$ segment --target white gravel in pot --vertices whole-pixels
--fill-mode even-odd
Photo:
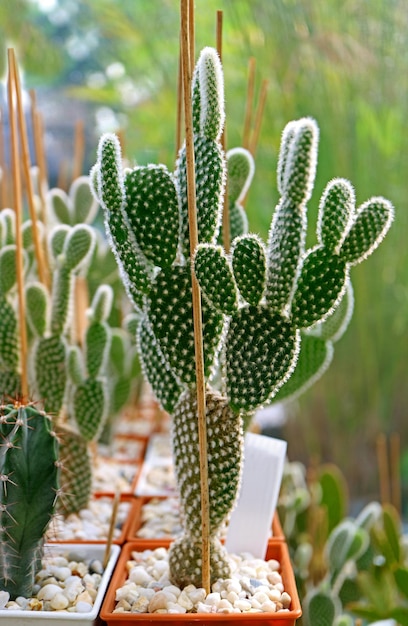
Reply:
[[[47,547],[42,562],[42,568],[36,576],[33,594],[30,598],[21,597],[11,600],[8,592],[0,589],[0,620],[3,616],[5,611],[21,610],[26,611],[52,611],[64,613],[88,613],[92,611],[102,577],[103,569],[101,561],[96,559],[84,559],[84,555],[81,549],[65,553],[61,556],[53,554],[47,554]]]
[[[217,581],[212,585],[211,592],[207,595],[204,589],[189,585],[182,590],[169,582],[168,551],[164,548],[131,553],[131,558],[127,563],[128,577],[123,586],[117,589],[114,613],[155,613],[172,614],[195,613],[273,613],[290,610],[291,597],[285,590],[279,570],[280,566],[279,562],[273,559],[268,561],[254,558],[249,554],[229,555],[231,567],[231,578]]]

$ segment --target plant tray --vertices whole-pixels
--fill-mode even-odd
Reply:
[[[281,541],[269,542],[267,550],[266,559],[275,559],[280,562],[282,578],[285,589],[290,595],[292,599],[290,611],[278,612],[273,614],[269,613],[214,614],[194,613],[178,614],[114,613],[116,590],[124,584],[127,576],[126,562],[131,559],[131,553],[135,551],[142,551],[146,549],[154,549],[158,546],[155,543],[148,545],[148,540],[140,542],[128,542],[124,547],[107,591],[101,610],[101,618],[106,622],[107,626],[128,626],[134,623],[140,626],[147,626],[151,624],[158,626],[166,626],[170,623],[176,624],[193,623],[203,626],[214,622],[222,624],[246,624],[251,625],[261,622],[263,626],[293,626],[302,613],[294,576],[286,543]]]

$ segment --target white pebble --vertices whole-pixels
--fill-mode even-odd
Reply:
[[[149,575],[146,570],[143,566],[135,566],[129,574],[129,580],[134,583],[138,585],[142,585],[146,584],[152,580],[152,576]]]
[[[67,608],[69,604],[67,597],[60,592],[54,595],[51,601],[50,605],[52,609],[57,610],[62,610]]]
[[[262,603],[261,608],[262,612],[273,613],[277,612],[276,611],[276,604],[272,601],[269,600]]]
[[[235,602],[234,606],[240,610],[240,611],[245,612],[249,611],[251,608],[251,603],[249,600],[245,599],[239,599]]]
[[[92,604],[89,604],[91,603],[81,601],[76,604],[76,612],[81,613],[87,613],[91,611],[92,611]]]
[[[205,603],[211,606],[213,605],[217,605],[219,604],[221,600],[221,596],[219,592],[213,592],[208,594],[205,600]]]
[[[167,606],[168,613],[171,614],[183,614],[187,613],[187,609],[183,606],[182,606],[178,603],[169,602]]]
[[[8,601],[9,603],[10,595],[8,592],[4,591],[0,591],[0,608],[4,608],[7,603]]]
[[[192,609],[194,605],[192,601],[186,588],[182,591],[177,599],[177,603],[187,611]]]
[[[61,588],[57,585],[53,584],[46,584],[40,590],[37,596],[39,600],[51,601],[55,594],[61,592]]]

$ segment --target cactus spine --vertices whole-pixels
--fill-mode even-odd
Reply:
[[[186,533],[170,550],[171,578],[178,584],[201,584],[200,559],[197,543],[201,532],[199,478],[197,474],[199,451],[196,419],[194,353],[190,274],[191,262],[202,290],[207,413],[210,498],[212,580],[229,571],[223,550],[216,538],[220,523],[228,519],[238,491],[242,461],[243,417],[271,400],[291,377],[302,349],[302,336],[329,318],[341,302],[348,288],[350,268],[370,254],[387,232],[394,212],[390,203],[382,198],[373,198],[356,211],[351,185],[340,178],[330,183],[322,197],[318,225],[318,246],[306,251],[306,207],[313,188],[317,158],[318,129],[313,119],[305,118],[288,124],[283,134],[278,169],[278,186],[282,197],[274,213],[267,243],[246,232],[241,202],[253,173],[252,161],[245,151],[229,152],[228,172],[232,179],[228,202],[235,212],[230,254],[218,244],[227,164],[219,142],[224,116],[222,68],[216,52],[208,47],[200,55],[194,75],[192,94],[199,246],[190,260],[188,241],[185,147],[181,149],[173,178],[163,166],[149,165],[122,172],[119,141],[111,134],[100,139],[97,162],[91,173],[94,192],[104,209],[107,231],[128,292],[139,314],[138,345],[144,372],[161,404],[173,415],[172,443]],[[218,365],[221,369],[220,389],[212,389]],[[299,385],[308,377],[301,375]]]
[[[0,449],[0,474],[1,478],[0,495],[1,536],[0,553],[0,589],[9,592],[12,599],[21,596],[30,597],[39,560],[42,554],[43,537],[55,508],[55,504],[59,488],[57,460],[58,456],[58,446],[56,438],[50,427],[50,419],[32,405],[23,406],[17,403],[0,406],[0,431],[2,439],[2,445]]]

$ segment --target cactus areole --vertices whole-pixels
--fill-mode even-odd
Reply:
[[[349,182],[338,178],[329,183],[321,198],[317,230],[318,245],[306,250],[307,204],[313,189],[317,160],[318,128],[314,119],[305,118],[289,123],[283,132],[278,168],[278,187],[281,197],[274,212],[267,242],[245,231],[247,222],[241,202],[253,175],[253,159],[245,149],[233,149],[225,155],[219,140],[224,120],[223,74],[217,51],[206,47],[201,53],[193,76],[192,97],[194,136],[198,246],[191,259],[188,244],[186,149],[182,146],[173,175],[162,164],[123,169],[119,140],[115,135],[106,134],[100,139],[97,162],[91,172],[92,189],[103,209],[107,233],[129,297],[138,313],[137,341],[144,372],[162,406],[173,416],[172,434],[176,473],[184,522],[184,534],[170,549],[171,579],[179,585],[201,585],[199,538],[201,530],[200,511],[199,446],[197,432],[193,324],[190,269],[191,263],[203,294],[203,340],[205,361],[210,508],[212,580],[230,572],[223,547],[217,539],[218,529],[229,517],[239,490],[243,453],[243,421],[259,407],[269,403],[290,378],[302,353],[302,340],[333,314],[350,290],[350,268],[367,257],[376,248],[392,223],[393,207],[385,198],[372,198],[356,210],[353,188]],[[231,222],[231,249],[228,253],[219,245],[226,176]],[[315,355],[319,368],[327,362],[325,338],[305,342],[308,356]],[[300,386],[317,374],[313,366],[308,374],[304,358],[297,378]]]
[[[0,456],[0,539],[0,589],[9,592],[12,600],[19,596],[31,597],[36,572],[41,568],[44,535],[55,509],[56,500],[59,488],[58,451],[57,440],[51,429],[51,422],[48,416],[33,405],[21,405],[17,402],[14,404],[0,405],[0,433],[1,437]]]

